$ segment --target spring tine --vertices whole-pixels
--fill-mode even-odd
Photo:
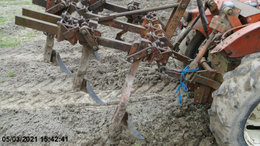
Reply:
[[[140,140],[144,140],[144,138],[136,129],[135,124],[134,126],[132,116],[128,116],[127,124],[130,131],[131,131],[132,135],[136,137],[136,138]]]
[[[62,71],[63,71],[68,75],[72,75],[72,72],[66,67],[61,58],[58,52],[56,52],[56,60],[60,67]]]
[[[98,103],[98,104],[105,105],[105,104],[96,94],[93,89],[91,85],[87,80],[86,83],[86,88],[88,93],[92,98],[94,101]]]

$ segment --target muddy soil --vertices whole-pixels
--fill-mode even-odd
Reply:
[[[101,60],[97,62],[93,57],[86,75],[86,78],[90,80],[97,95],[108,104],[104,106],[97,105],[85,92],[76,91],[72,89],[72,76],[68,76],[57,66],[43,61],[43,50],[45,43],[46,37],[42,32],[38,32],[30,29],[14,25],[14,15],[21,14],[21,7],[25,7],[40,10],[42,9],[33,5],[15,5],[1,6],[0,13],[6,13],[11,10],[16,9],[13,13],[9,14],[11,19],[7,20],[4,24],[0,25],[1,33],[11,36],[21,34],[31,33],[35,35],[17,46],[0,47],[0,138],[4,136],[68,136],[68,142],[32,143],[5,143],[0,139],[0,145],[71,145],[105,145],[107,138],[109,125],[118,102],[125,76],[129,69],[130,65],[125,59],[126,54],[119,51],[108,48],[101,47],[99,53]],[[146,139],[142,141],[135,139],[126,129],[121,136],[120,145],[185,145],[189,146],[198,145],[202,146],[209,145],[216,145],[213,137],[209,129],[209,119],[207,111],[210,105],[193,105],[193,99],[184,95],[183,100],[183,105],[178,103],[177,98],[174,94],[179,81],[158,72],[155,64],[141,63],[134,84],[128,110],[132,114],[134,123],[139,131]],[[66,42],[55,42],[54,49],[58,51],[69,69],[75,72],[78,67],[82,49],[80,45],[73,46]],[[172,3],[172,0],[146,0],[142,1],[142,7],[153,7]],[[113,37],[118,30],[105,27],[99,27],[104,36]],[[158,12],[161,20],[165,22],[170,14],[170,10]],[[123,38],[131,42],[141,37],[135,34],[128,33]],[[115,3],[125,5],[131,0],[114,0]],[[169,66],[175,67],[174,61],[170,60]]]

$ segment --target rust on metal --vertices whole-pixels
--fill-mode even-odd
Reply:
[[[190,0],[182,0],[176,10],[173,10],[171,17],[170,17],[166,26],[166,30],[168,37],[171,37],[169,38],[173,37],[175,31],[177,27],[178,26],[181,19],[187,7],[190,2]]]
[[[104,9],[105,8],[114,12],[123,12],[128,11],[127,7],[121,6],[110,2],[106,2],[104,5]]]
[[[36,19],[51,23],[56,24],[57,24],[58,20],[59,22],[61,18],[62,17],[48,13],[45,13],[31,10],[24,8],[22,10],[22,14],[25,16]]]
[[[254,23],[242,28],[231,35],[216,46],[211,52],[211,53],[215,53],[219,52],[224,51],[228,54],[229,57],[240,57],[260,51],[260,40],[259,36],[260,32],[260,22],[255,22],[257,23]],[[240,43],[242,42],[248,42],[246,43]]]
[[[32,0],[32,3],[39,6],[44,7],[46,7],[47,1],[48,0]]]
[[[131,114],[127,112],[127,107],[136,72],[140,62],[156,62],[160,71],[175,78],[179,79],[182,72],[176,69],[169,69],[166,67],[170,57],[179,60],[192,69],[202,67],[206,70],[200,70],[194,73],[188,73],[187,76],[188,87],[194,92],[194,103],[204,103],[212,101],[211,93],[221,85],[223,73],[232,69],[239,63],[240,59],[237,60],[232,58],[240,58],[250,53],[259,52],[260,40],[254,43],[248,41],[259,40],[259,28],[260,24],[259,19],[259,15],[255,16],[251,11],[245,18],[238,17],[239,10],[231,7],[221,6],[225,0],[221,0],[218,4],[214,0],[210,0],[204,3],[198,0],[200,14],[197,10],[193,11],[189,21],[191,25],[182,25],[188,27],[174,45],[171,40],[190,1],[191,0],[183,0],[179,3],[153,8],[141,9],[140,4],[136,2],[132,2],[125,6],[120,6],[104,0],[37,0],[33,0],[34,3],[45,8],[46,12],[39,12],[27,9],[23,9],[23,16],[16,16],[15,23],[18,25],[38,30],[47,33],[47,41],[45,51],[44,60],[58,63],[63,71],[74,76],[73,83],[74,88],[88,93],[94,101],[102,105],[106,104],[97,96],[88,80],[84,78],[88,68],[90,67],[88,63],[91,53],[98,57],[97,52],[101,46],[119,50],[127,53],[125,59],[132,64],[124,84],[122,88],[122,92],[119,103],[113,117],[113,122],[110,128],[110,138],[117,137],[121,130],[122,125],[127,126],[133,135],[140,140],[145,138],[137,131],[133,124]],[[66,67],[57,51],[53,50],[53,46],[54,36],[59,41],[67,41],[74,45],[78,43],[83,45],[79,69],[74,73]],[[191,29],[195,29],[204,34],[203,28],[210,33],[209,37],[199,50],[197,56],[193,59],[179,53],[179,45],[189,33]],[[167,9],[174,8],[166,26],[159,20],[154,11]],[[99,25],[120,29],[114,33],[115,38],[104,37],[99,30]],[[124,41],[121,37],[128,32],[139,34],[140,38],[135,43]],[[100,15],[105,8],[113,12],[107,15]],[[118,17],[125,17],[126,21],[113,20]],[[202,27],[202,21],[198,19],[203,17],[204,23]],[[205,23],[206,21],[210,21],[210,26]],[[244,25],[241,23],[254,23]],[[249,42],[241,45],[243,41]],[[186,17],[191,14],[186,12]],[[209,9],[206,11],[203,5]]]
[[[111,16],[107,16],[99,17],[98,20],[99,22],[106,21],[117,18],[118,17],[126,16],[131,15],[142,13],[146,13],[148,12],[162,10],[171,8],[175,8],[175,7],[179,6],[178,2],[177,4],[172,4],[160,7],[151,8],[145,9],[136,10],[125,12],[118,13],[114,14],[109,15]]]
[[[55,25],[55,24],[44,21],[38,20],[39,19],[34,19],[29,17],[21,16],[16,16],[15,19],[15,24],[26,27],[34,29],[41,31],[46,32],[50,34],[56,34],[57,32],[57,25]]]

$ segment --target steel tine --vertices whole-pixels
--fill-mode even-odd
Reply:
[[[58,52],[56,52],[56,60],[60,67],[62,71],[63,71],[68,75],[72,75],[72,72],[66,67],[61,58]]]
[[[94,53],[96,60],[100,61],[100,57],[98,51],[95,51]]]
[[[135,125],[133,123],[132,115],[131,117],[129,113],[128,115],[128,117],[127,124],[129,129],[132,135],[136,137],[136,138],[140,140],[144,140],[144,138],[136,129]]]
[[[98,104],[105,105],[105,104],[96,94],[93,89],[91,85],[87,80],[86,83],[86,88],[88,93],[92,98],[94,101],[98,103]]]

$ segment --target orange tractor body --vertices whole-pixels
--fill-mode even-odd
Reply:
[[[209,23],[208,25],[209,33],[211,33],[213,28],[218,30],[222,32],[225,32],[220,43],[210,52],[213,53],[218,53],[224,51],[228,56],[233,58],[242,57],[253,53],[260,52],[260,36],[259,38],[260,30],[260,5],[258,8],[251,6],[256,3],[250,3],[246,0],[237,1],[227,0],[218,0],[213,3],[214,1],[208,2],[212,4],[205,12],[206,17]],[[221,25],[216,26],[219,20],[219,16],[217,15],[223,6],[224,2],[229,2],[233,3],[234,7],[235,7],[229,15],[227,15],[229,23],[225,23]],[[185,13],[184,18],[187,21],[194,20],[199,14],[199,9],[193,9]],[[200,32],[204,35],[206,35],[204,30],[201,20],[198,20],[192,29],[196,30]],[[231,32],[235,32],[226,38],[225,37],[226,33],[227,34]],[[221,28],[216,28],[219,27]]]

